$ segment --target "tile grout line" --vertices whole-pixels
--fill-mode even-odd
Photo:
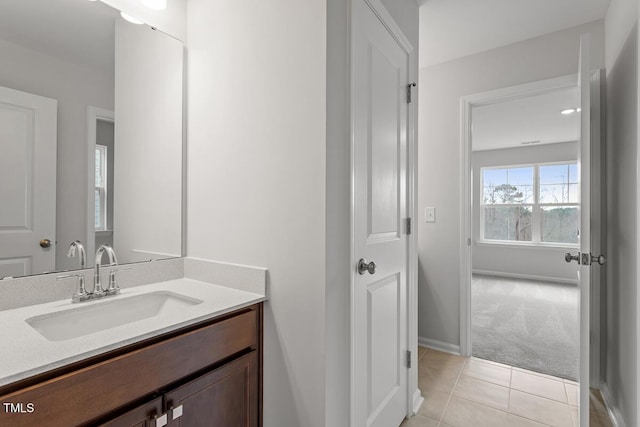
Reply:
[[[511,388],[513,373],[513,367],[510,368],[510,372],[509,389],[508,396],[507,413],[510,414],[511,409],[510,404],[511,396],[511,392],[512,388]],[[508,415],[507,418],[508,420]]]
[[[571,410],[570,405],[571,407],[570,403],[569,394],[567,388],[567,384],[563,382],[563,387],[565,392],[566,402],[569,407],[570,411]]]
[[[566,402],[562,402],[554,399],[519,390],[513,388],[513,381],[514,367],[502,364],[505,366],[503,367],[508,367],[510,372],[508,402],[507,407],[507,411],[501,411],[500,409],[456,395],[460,399],[464,400],[477,405],[484,406],[493,410],[506,413],[507,417],[510,415],[534,422],[538,423],[546,427],[550,427],[549,425],[535,419],[515,413],[511,412],[511,392],[514,390],[520,393],[565,406],[571,411],[571,406],[569,403],[568,390],[563,380],[559,379],[564,388],[564,394],[566,398]],[[452,390],[450,392],[436,425],[439,427],[445,427],[444,417],[449,407],[465,370],[471,362],[473,358],[466,358],[458,373],[454,382]],[[492,384],[491,382],[478,379],[478,381],[483,381]],[[426,355],[426,351],[422,356]]]
[[[511,410],[510,404],[511,396],[511,391],[514,390],[521,393],[533,396],[540,397],[531,393],[529,393],[516,389],[512,388],[513,375],[514,367],[511,367],[511,373],[509,391],[508,405],[508,409],[507,414],[519,417],[527,420],[532,421],[545,426],[546,427],[553,427],[546,424],[541,422],[541,421],[533,419],[523,415],[514,413]],[[558,402],[552,399],[546,399],[553,401]]]
[[[466,358],[466,359],[459,372],[457,376],[452,389],[447,400],[447,401],[439,418],[439,422],[438,426],[440,426],[443,422],[444,416],[448,408],[450,402],[452,398],[459,380],[470,358]]]

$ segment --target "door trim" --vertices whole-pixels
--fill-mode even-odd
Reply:
[[[95,184],[95,169],[89,166],[95,163],[95,149],[96,143],[97,121],[102,120],[111,122],[115,122],[114,112],[112,111],[89,105],[86,112],[87,122],[87,155],[86,159],[87,175],[87,197],[86,204],[87,208],[86,223],[86,239],[85,246],[87,257],[87,267],[91,266],[96,249],[95,246],[95,202],[94,198]]]
[[[418,93],[415,89],[413,101],[407,106],[407,213],[413,219],[414,229],[407,239],[407,344],[412,353],[411,367],[407,368],[407,417],[414,415],[424,400],[418,386],[418,365],[417,348],[418,342],[417,271],[418,262],[417,251],[417,233],[415,229],[417,225],[417,169],[415,161],[417,157],[417,113]],[[379,19],[408,57],[407,69],[409,82],[417,82],[418,72],[418,63],[417,52],[380,0],[351,0],[350,7],[353,15],[355,1],[364,1]],[[350,243],[350,265],[355,266],[357,262],[355,251],[355,125],[355,65],[350,56],[349,75],[350,92],[349,123],[351,185],[350,210],[350,226],[351,230]],[[356,426],[355,400],[355,372],[354,329],[355,325],[354,310],[354,286],[356,278],[356,271],[353,267],[350,278],[350,348],[350,425]],[[349,45],[351,50],[354,37],[352,24],[349,26]]]

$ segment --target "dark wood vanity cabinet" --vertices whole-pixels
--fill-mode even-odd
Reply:
[[[16,385],[0,387],[0,402],[32,403],[34,410],[30,413],[0,413],[0,425],[21,426],[45,425],[58,426],[159,427],[163,425],[172,426],[258,427],[262,426],[262,307],[260,303],[214,319],[76,364],[54,373],[45,374],[23,381]]]
[[[164,425],[171,427],[207,426],[216,427],[251,427],[258,426],[258,360],[257,352],[253,351],[243,356],[170,391],[166,392],[163,396],[141,405],[99,425],[103,427],[154,427]]]

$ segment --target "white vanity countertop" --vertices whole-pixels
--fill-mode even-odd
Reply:
[[[266,296],[186,278],[181,278],[168,281],[122,289],[120,295],[99,300],[74,304],[69,299],[24,307],[0,312],[0,386],[4,385],[136,342],[206,320],[266,300]],[[25,320],[38,316],[147,293],[164,291],[182,295],[201,300],[203,302],[168,314],[153,317],[114,327],[76,338],[60,341],[49,341],[29,325]]]

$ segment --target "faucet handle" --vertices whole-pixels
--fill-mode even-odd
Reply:
[[[76,278],[78,286],[72,297],[72,302],[75,303],[84,301],[90,298],[90,296],[87,292],[85,286],[85,280],[84,275],[80,274],[67,274],[63,275],[57,276],[56,280],[63,280],[71,278]]]
[[[124,268],[112,268],[109,274],[109,283],[108,288],[106,291],[108,295],[116,295],[120,293],[120,289],[116,282],[116,273],[117,273],[121,271],[128,271],[133,269],[131,267],[128,267]]]

